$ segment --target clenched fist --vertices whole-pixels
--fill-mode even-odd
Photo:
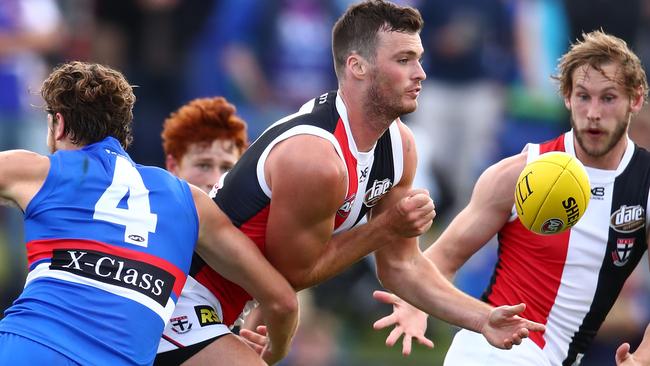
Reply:
[[[431,227],[433,219],[436,215],[434,203],[430,197],[428,191],[424,189],[412,189],[393,206],[385,212],[387,226],[396,234],[402,237],[416,237],[423,234]]]

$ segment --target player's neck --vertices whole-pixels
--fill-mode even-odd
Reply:
[[[375,145],[378,140],[386,130],[392,121],[390,118],[384,118],[376,113],[366,110],[364,101],[361,93],[352,93],[341,88],[339,93],[346,107],[348,119],[352,135],[355,141],[358,151],[363,152],[370,151]]]

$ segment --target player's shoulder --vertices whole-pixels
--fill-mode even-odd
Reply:
[[[273,159],[281,170],[287,173],[293,173],[303,177],[310,177],[330,180],[331,179],[336,179],[343,174],[347,174],[341,157],[339,157],[335,147],[329,141],[317,136],[305,134],[293,136],[278,144],[270,154],[269,159]]]
[[[288,193],[297,198],[311,199],[318,195],[320,201],[328,201],[325,197],[334,197],[339,204],[347,189],[347,170],[345,164],[330,142],[315,136],[307,135],[298,135],[279,144],[271,152],[265,165],[265,175],[274,196],[279,192]]]
[[[50,161],[48,156],[26,150],[10,150],[0,152],[0,175],[19,176],[29,175],[36,174],[49,171]]]

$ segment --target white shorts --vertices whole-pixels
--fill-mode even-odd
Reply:
[[[455,336],[445,358],[444,366],[484,366],[488,365],[511,366],[552,366],[544,352],[529,338],[524,339],[522,343],[509,350],[505,350],[499,349],[489,344],[482,334],[462,329]]]
[[[174,311],[164,330],[157,352],[161,353],[185,347],[226,334],[231,333],[229,327],[222,323],[223,315],[220,302],[210,291],[189,275],[182,290],[182,294],[177,303]]]

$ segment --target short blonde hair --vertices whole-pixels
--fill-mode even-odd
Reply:
[[[601,30],[596,30],[582,35],[582,40],[571,45],[570,49],[560,60],[558,67],[558,75],[552,77],[559,81],[559,91],[563,97],[569,97],[572,91],[574,70],[582,66],[590,66],[602,73],[602,66],[607,64],[614,63],[620,64],[620,79],[616,81],[623,85],[629,97],[633,98],[637,95],[639,88],[646,101],[648,94],[648,85],[645,72],[639,58],[627,45],[625,41],[612,35],[607,34]]]

